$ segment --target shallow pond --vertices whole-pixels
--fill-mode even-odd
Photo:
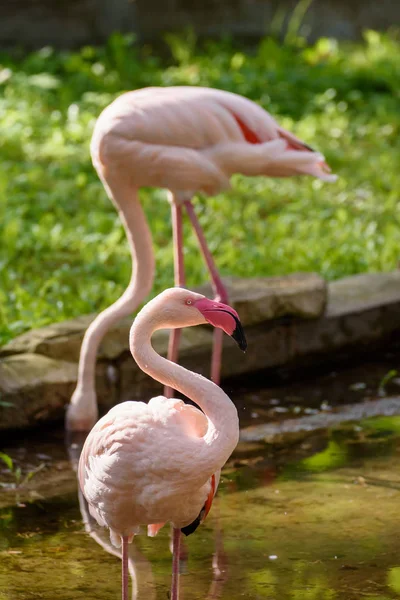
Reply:
[[[399,527],[400,477],[398,467],[400,455],[400,416],[374,418],[315,432],[288,444],[271,445],[258,441],[242,441],[224,471],[218,496],[204,525],[186,540],[181,562],[181,600],[215,599],[324,600],[394,599],[400,597],[400,542]],[[119,553],[110,546],[107,531],[93,526],[82,498],[78,499],[75,477],[70,460],[76,448],[68,455],[62,430],[50,434],[36,434],[6,449],[25,474],[43,465],[22,489],[12,488],[16,478],[2,469],[3,491],[0,496],[0,600],[108,600],[120,598],[120,561],[110,552]],[[133,587],[132,598],[160,599],[168,597],[171,568],[169,530],[166,526],[154,540],[140,535],[131,546],[130,565]],[[257,412],[258,393],[252,391],[254,403],[247,403],[244,425],[266,422],[266,416]],[[327,399],[320,381],[319,392],[310,405],[312,411]],[[352,378],[346,384],[347,393],[361,389]],[[280,403],[273,402],[268,410],[273,411]],[[327,390],[333,384],[327,375]],[[285,412],[275,411],[280,420]],[[290,400],[283,408],[290,410]]]

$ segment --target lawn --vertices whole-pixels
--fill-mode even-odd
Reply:
[[[334,185],[307,178],[272,180],[235,176],[232,192],[213,198],[197,198],[196,208],[221,272],[241,276],[274,275],[300,271],[316,271],[329,280],[355,273],[396,269],[400,255],[399,169],[400,163],[400,44],[394,35],[384,35],[368,31],[362,44],[343,44],[323,38],[310,48],[297,39],[282,45],[270,38],[262,40],[256,49],[242,50],[229,41],[196,44],[190,35],[185,40],[169,36],[170,58],[158,58],[150,46],[139,47],[130,39],[115,34],[103,48],[86,47],[78,52],[55,52],[49,47],[28,55],[19,51],[0,55],[0,309],[0,344],[28,329],[104,308],[121,294],[130,276],[129,255],[120,223],[92,167],[89,154],[89,142],[95,119],[103,108],[120,92],[149,85],[204,85],[238,92],[255,100],[276,116],[280,123],[323,152],[339,178]],[[173,276],[169,207],[163,190],[142,190],[142,200],[152,229],[157,263],[155,293],[172,284]],[[186,227],[186,259],[189,287],[201,282],[206,276],[193,235]]]

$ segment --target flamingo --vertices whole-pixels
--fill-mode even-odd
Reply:
[[[192,197],[198,191],[212,196],[230,187],[230,176],[235,173],[281,177],[296,175],[312,175],[328,182],[336,180],[323,157],[281,126],[260,106],[239,95],[215,89],[184,87],[147,88],[125,93],[119,97],[102,112],[96,123],[91,143],[91,152],[93,163],[108,194],[118,211],[127,236],[133,267],[128,287],[119,299],[95,318],[85,333],[80,354],[77,385],[67,411],[66,424],[68,430],[90,430],[98,416],[95,382],[96,354],[101,341],[108,329],[121,318],[133,313],[149,294],[154,280],[154,258],[150,231],[138,197],[138,190],[143,186],[166,187],[172,211],[175,285],[185,287],[182,232],[182,209],[186,211],[195,232],[213,284],[216,300],[228,304],[228,296],[217,270],[192,205]],[[219,385],[223,333],[218,329],[214,332],[211,379]],[[168,358],[176,363],[178,357],[179,329],[171,333]],[[165,395],[170,398],[173,390],[166,388]]]
[[[186,404],[181,400],[161,396],[153,398],[148,403],[128,401],[118,404],[97,422],[87,437],[79,460],[78,475],[81,490],[88,503],[90,511],[100,525],[109,527],[111,542],[117,547],[122,545],[122,599],[128,600],[128,581],[127,577],[128,545],[141,524],[148,525],[148,534],[153,537],[168,520],[173,525],[173,565],[171,599],[177,600],[180,535],[193,533],[209,512],[218,484],[220,471],[237,444],[239,435],[238,413],[234,405],[224,391],[213,382],[158,355],[151,345],[151,336],[157,329],[172,329],[209,323],[233,337],[244,352],[247,345],[238,315],[235,310],[225,304],[210,300],[201,295],[179,287],[166,290],[149,302],[137,315],[130,332],[130,350],[139,368],[166,386],[171,386],[196,403],[202,410]]]
[[[132,600],[136,600],[146,593],[147,600],[156,600],[156,586],[151,565],[147,559],[139,550],[135,544],[129,544],[128,569],[131,578]],[[209,590],[205,600],[214,600],[220,597],[223,588],[227,579],[227,564],[222,533],[219,523],[220,518],[217,510],[215,530],[215,546],[212,558],[212,577]],[[122,560],[121,548],[115,547],[111,542],[110,538],[105,529],[99,526],[96,520],[89,511],[89,505],[78,486],[78,502],[82,520],[86,533],[108,553]],[[186,564],[188,559],[188,550],[182,539],[179,557],[179,564]],[[79,460],[78,456],[78,463],[71,459],[71,465],[74,471],[77,471]],[[170,547],[172,553],[172,535]]]

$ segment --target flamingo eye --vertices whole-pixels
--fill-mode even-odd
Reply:
[[[186,301],[186,305],[192,305],[192,300],[191,299],[187,299]]]

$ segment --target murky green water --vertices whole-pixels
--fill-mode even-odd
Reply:
[[[326,431],[318,424],[346,404],[360,407],[358,403],[379,396],[384,378],[394,360],[389,355],[380,362],[321,375],[299,383],[266,387],[267,381],[260,380],[253,388],[227,390],[237,401],[242,426],[247,427],[237,450],[224,470],[218,496],[204,525],[187,539],[182,558],[181,600],[223,599],[314,600],[386,600],[400,597],[400,416],[381,417],[355,422]],[[15,468],[21,468],[20,481],[28,473],[40,467],[38,473],[20,489],[14,486],[17,477],[0,464],[0,600],[118,600],[120,596],[120,562],[110,544],[107,531],[93,525],[82,498],[78,499],[76,481],[70,458],[78,454],[78,447],[67,450],[62,429],[9,439],[3,448],[13,459]],[[151,600],[166,599],[169,593],[171,570],[169,530],[166,526],[154,540],[140,535],[131,546],[130,564],[133,586],[132,598]],[[278,434],[273,445],[260,442],[250,426],[271,422],[277,424],[295,418],[306,419],[315,417],[317,430],[305,428],[299,435]],[[385,414],[400,413],[400,400],[392,397],[382,409]],[[396,395],[400,387],[400,378],[392,377],[385,385],[385,391]]]
[[[291,448],[274,449],[262,444],[242,445],[225,469],[218,498],[208,519],[198,531],[187,539],[187,558],[182,562],[181,600],[213,598],[232,599],[244,598],[277,600],[386,599],[400,597],[400,476],[398,468],[400,453],[400,417],[373,419],[328,432],[320,432]],[[9,451],[26,463],[29,454],[32,467],[42,460],[47,466],[29,484],[30,491],[16,497],[16,490],[9,490],[3,497],[3,507],[0,512],[0,600],[40,600],[118,599],[120,595],[120,561],[103,548],[109,546],[106,530],[96,529],[89,536],[82,523],[82,514],[87,521],[84,504],[79,507],[74,475],[69,465],[61,434],[56,433],[52,439],[30,447],[29,442],[22,448]],[[135,573],[133,598],[159,599],[167,597],[170,583],[171,557],[169,549],[169,531],[166,527],[155,540],[139,535],[131,549],[131,572]]]

